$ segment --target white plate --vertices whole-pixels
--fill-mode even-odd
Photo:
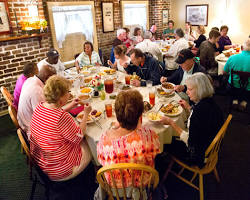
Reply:
[[[82,94],[87,94],[91,95],[92,91],[93,93],[93,88],[89,87],[86,87],[82,88],[80,90],[81,95]],[[82,92],[82,91],[84,88],[90,88],[90,91],[88,92]]]
[[[173,114],[165,113],[161,111],[160,112],[165,115],[170,117],[174,117],[180,115],[183,111],[183,109],[181,105],[179,105],[178,108],[178,112]],[[165,106],[168,105],[167,103]]]
[[[227,58],[224,54],[221,54],[217,56],[216,59],[218,61],[226,62],[228,60],[228,56]]]
[[[78,122],[82,122],[82,117],[79,117],[82,115],[83,117],[84,111],[80,112],[77,116],[76,119]],[[96,121],[99,121],[101,118],[103,114],[103,111],[100,116],[96,117],[95,118]],[[87,124],[95,122],[94,121],[91,117],[91,120],[87,120],[86,124],[87,122]],[[92,117],[94,117],[93,114]],[[89,115],[91,115],[90,113]]]
[[[159,93],[157,89],[161,89],[162,87],[160,86],[156,88],[157,95],[160,97],[167,97],[171,96],[175,94],[175,91],[173,90],[169,93],[164,94],[160,94],[160,91]],[[162,90],[163,90],[164,89],[162,89]],[[164,90],[164,92],[165,92],[165,91]]]
[[[155,122],[153,123],[158,122],[162,119],[160,119],[154,120],[149,117],[149,115],[153,114],[151,113],[156,114],[156,112],[150,111],[146,113],[146,115],[147,119],[151,122]],[[158,112],[157,115],[162,116],[163,116],[161,112]]]

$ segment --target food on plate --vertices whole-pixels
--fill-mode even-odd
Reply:
[[[162,82],[162,87],[166,89],[172,89],[173,90],[174,89],[174,85],[173,84],[168,82],[164,82],[163,84]]]
[[[158,113],[154,112],[150,112],[150,114],[149,112],[147,116],[149,120],[154,121],[159,121],[161,119],[161,115]]]
[[[106,75],[102,72],[99,72],[98,74],[99,76],[103,76]]]
[[[122,88],[122,90],[127,90],[131,88],[129,85],[124,85]]]
[[[86,100],[90,98],[90,96],[88,95],[81,95],[77,98],[81,101]]]
[[[81,93],[89,93],[93,90],[92,89],[88,87],[84,87],[81,91]]]
[[[178,104],[174,104],[170,103],[168,105],[164,106],[161,108],[161,112],[163,112],[165,114],[175,114],[179,112],[179,107],[178,109],[179,105]]]
[[[109,98],[112,99],[116,99],[116,94],[110,94]]]
[[[104,72],[111,75],[117,72],[116,71],[115,69],[114,69],[105,69]]]
[[[149,102],[145,101],[144,102],[144,112],[146,112],[150,110],[151,110],[152,107]]]
[[[84,79],[84,83],[89,83],[92,79],[92,77],[87,77]]]
[[[173,90],[169,92],[166,92],[165,89],[164,91],[162,87],[158,88],[157,87],[157,91],[159,95],[163,95],[163,96],[167,95],[171,95],[173,92]]]
[[[88,115],[87,122],[92,122],[93,121],[92,117],[93,117],[97,118],[101,116],[102,112],[100,111],[94,110]],[[84,117],[84,112],[82,112],[77,115],[77,119],[78,121],[82,121],[83,115]]]

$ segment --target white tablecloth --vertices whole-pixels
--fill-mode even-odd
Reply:
[[[113,105],[113,116],[109,118],[107,118],[104,113],[99,121],[102,127],[102,129],[101,129],[94,123],[92,123],[88,124],[86,134],[86,139],[89,146],[94,159],[97,165],[98,165],[97,156],[97,152],[96,147],[99,140],[103,132],[104,132],[110,128],[111,122],[115,122],[116,120],[114,109],[114,104],[115,100],[111,100],[109,99],[109,95],[106,95],[106,99],[104,100],[99,99],[101,98],[92,98],[91,103],[92,108],[103,112],[105,109],[105,103],[110,101]],[[159,135],[159,139],[161,144],[161,152],[163,149],[163,145],[166,144],[170,144],[172,140],[172,136],[176,134],[175,133],[172,127],[167,125],[164,126],[160,124],[153,123],[148,120],[146,116],[144,116],[143,119],[142,124],[145,125],[152,127],[153,130]],[[180,99],[179,95],[175,93],[174,95],[168,98],[163,97],[159,98],[156,94],[156,98],[155,102],[158,107],[162,104],[167,103],[173,100],[179,101]],[[184,110],[179,116],[175,117],[173,117],[174,120],[180,127],[185,128],[185,126],[184,122],[186,119],[186,114]],[[145,101],[149,101],[148,87],[137,87],[139,88],[134,87],[134,89],[137,89],[142,94]],[[125,83],[125,74],[121,73],[122,72],[117,72],[117,75],[119,75],[119,80]]]

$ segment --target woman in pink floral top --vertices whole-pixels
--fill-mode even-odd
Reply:
[[[104,166],[105,166],[117,163],[138,163],[148,165],[154,168],[154,159],[156,155],[160,152],[160,143],[157,134],[149,128],[141,126],[141,119],[144,108],[142,95],[136,90],[127,90],[119,93],[116,99],[115,106],[115,110],[117,119],[119,123],[119,127],[115,129],[111,129],[104,133],[101,137],[99,142],[97,146],[97,153],[99,162]],[[123,172],[124,184],[126,188],[132,185],[132,179],[130,171]],[[118,188],[122,188],[120,173],[119,171],[114,172],[114,177]],[[135,176],[135,185],[138,186],[139,184],[140,176],[139,172],[134,174]],[[143,180],[144,184],[147,184],[148,177],[145,173]],[[111,178],[107,173],[106,176],[107,180],[111,183]]]

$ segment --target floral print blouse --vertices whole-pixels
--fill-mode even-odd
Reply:
[[[102,135],[99,142],[97,146],[97,151],[98,161],[104,166],[119,163],[136,163],[148,165],[154,168],[154,159],[156,155],[160,152],[160,144],[158,136],[154,131],[147,127],[142,127],[139,129],[135,130],[128,134],[119,138],[112,140],[108,137],[106,132]],[[123,174],[124,184],[125,187],[128,187],[132,185],[132,174],[130,170],[124,170]],[[118,188],[122,188],[122,181],[121,183],[122,178],[120,173],[118,170],[113,172],[114,179]],[[139,186],[140,180],[140,172],[134,172],[135,187]],[[143,177],[143,185],[146,185],[148,183],[149,175],[145,174]],[[112,185],[111,180],[110,174],[105,174],[108,183]]]

